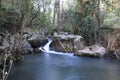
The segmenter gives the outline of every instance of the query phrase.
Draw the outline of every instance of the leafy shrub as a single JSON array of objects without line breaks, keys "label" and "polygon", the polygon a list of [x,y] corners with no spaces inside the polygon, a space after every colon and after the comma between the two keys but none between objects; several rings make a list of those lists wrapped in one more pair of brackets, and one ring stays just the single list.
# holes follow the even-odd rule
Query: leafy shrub
[{"label": "leafy shrub", "polygon": [[20,27],[18,23],[21,21],[17,18],[19,18],[19,13],[15,12],[15,10],[11,9],[0,8],[0,17],[1,15],[0,20],[1,24],[0,25],[0,32],[6,32],[7,31],[11,33],[13,32],[13,33],[18,30],[20,29]]}]

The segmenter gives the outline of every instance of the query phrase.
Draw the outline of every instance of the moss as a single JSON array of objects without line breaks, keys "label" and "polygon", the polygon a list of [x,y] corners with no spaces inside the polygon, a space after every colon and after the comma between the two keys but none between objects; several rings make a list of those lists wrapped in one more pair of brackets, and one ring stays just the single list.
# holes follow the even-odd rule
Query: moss
[{"label": "moss", "polygon": [[65,46],[65,50],[66,52],[70,52],[71,50],[71,48],[67,46]]}]

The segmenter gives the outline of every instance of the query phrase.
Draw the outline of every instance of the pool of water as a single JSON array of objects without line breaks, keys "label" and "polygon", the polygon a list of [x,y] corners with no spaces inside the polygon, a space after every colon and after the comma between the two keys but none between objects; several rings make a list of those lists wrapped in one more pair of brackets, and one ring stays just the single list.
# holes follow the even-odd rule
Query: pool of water
[{"label": "pool of water", "polygon": [[14,63],[11,73],[8,80],[120,80],[120,62],[115,60],[108,60],[96,58],[83,58],[75,56],[70,55],[46,54],[42,53],[44,54],[31,55],[25,56],[23,61],[19,61]]}]

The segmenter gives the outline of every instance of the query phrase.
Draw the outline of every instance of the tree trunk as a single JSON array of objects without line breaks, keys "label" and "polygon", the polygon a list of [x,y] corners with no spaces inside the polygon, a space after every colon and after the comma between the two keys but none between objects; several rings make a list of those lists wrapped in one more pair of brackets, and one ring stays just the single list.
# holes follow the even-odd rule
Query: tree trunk
[{"label": "tree trunk", "polygon": [[62,0],[62,4],[60,8],[61,9],[60,18],[60,26],[62,29],[63,24],[62,26],[63,20],[63,13],[64,9],[63,11],[64,2]]},{"label": "tree trunk", "polygon": [[22,46],[22,39],[23,41],[22,37],[23,39],[23,34],[24,30],[27,25],[27,19],[29,12],[29,7],[28,9],[29,5],[29,4],[27,0],[25,2],[25,11],[21,12],[23,14],[23,18],[21,26],[21,28],[19,36],[19,41],[18,50],[20,50],[21,52]]},{"label": "tree trunk", "polygon": [[57,31],[59,34],[60,30],[60,0],[58,0],[57,3]]},{"label": "tree trunk", "polygon": [[[45,19],[46,22],[46,14],[45,16],[46,9],[45,4],[45,0],[42,0],[43,8],[43,16]],[[46,25],[44,21],[43,27],[46,28]],[[44,36],[46,32],[45,31],[47,30],[44,30]]]},{"label": "tree trunk", "polygon": [[36,17],[39,11],[39,9],[32,17],[32,18],[27,26],[28,27],[29,27],[33,24],[32,23]]},{"label": "tree trunk", "polygon": [[42,0],[43,6],[43,12],[45,13],[46,10],[45,6],[45,2],[46,1]]},{"label": "tree trunk", "polygon": [[27,13],[25,13],[23,19],[21,29],[19,36],[19,43],[18,48],[21,52],[22,46],[22,40],[23,34],[27,21]]},{"label": "tree trunk", "polygon": [[56,25],[55,23],[56,15],[56,6],[57,0],[55,0],[54,7],[53,19],[53,24]]},{"label": "tree trunk", "polygon": [[61,19],[60,12],[60,0],[55,0],[54,9],[53,19],[53,23],[56,27],[57,33],[61,32],[60,31],[60,17]]},{"label": "tree trunk", "polygon": [[96,18],[96,14],[95,13],[93,14],[94,20],[94,39],[96,44],[98,42],[97,37],[97,32],[96,34],[97,29],[97,25]]},{"label": "tree trunk", "polygon": [[98,42],[100,42],[100,30],[99,30],[101,23],[101,15],[100,4],[101,0],[98,0],[98,8],[97,6],[98,10],[98,19],[97,17],[98,21]]}]

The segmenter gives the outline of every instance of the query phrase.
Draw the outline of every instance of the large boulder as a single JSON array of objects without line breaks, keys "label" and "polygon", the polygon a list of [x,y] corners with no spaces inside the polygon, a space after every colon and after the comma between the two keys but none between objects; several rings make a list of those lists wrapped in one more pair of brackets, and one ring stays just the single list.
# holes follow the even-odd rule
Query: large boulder
[{"label": "large boulder", "polygon": [[77,50],[75,53],[75,55],[79,56],[83,56],[94,57],[102,57],[107,53],[107,49],[103,47],[100,45],[96,45],[98,44],[86,47],[85,48],[81,50]]},{"label": "large boulder", "polygon": [[27,41],[23,41],[22,44],[22,53],[25,54],[29,54],[33,53],[33,48],[32,47]]},{"label": "large boulder", "polygon": [[28,41],[31,45],[33,48],[37,48],[43,46],[48,42],[47,38],[41,35],[33,35],[32,37],[28,39]]},{"label": "large boulder", "polygon": [[33,32],[33,30],[32,32],[30,28],[25,28],[24,31],[23,39],[27,40],[31,45],[33,48],[37,48],[41,46],[44,46],[47,42],[47,40],[45,36],[39,32],[37,31]]},{"label": "large boulder", "polygon": [[36,39],[34,40],[28,40],[28,41],[31,45],[34,49],[35,48],[40,47],[45,45],[48,41],[47,39],[42,39],[38,40],[40,39]]},{"label": "large boulder", "polygon": [[[10,36],[7,38],[2,38],[2,44],[0,46],[0,53],[4,51],[6,49],[12,51],[13,50],[14,52],[14,50],[18,45],[19,47],[18,39],[18,35],[13,35],[15,36]],[[22,43],[22,48],[21,46],[22,50],[21,53],[25,54],[32,53],[33,53],[33,49],[31,45],[30,46],[30,42],[29,44],[25,39]],[[18,51],[17,49],[16,53]]]},{"label": "large boulder", "polygon": [[40,53],[42,51],[38,48],[44,46],[48,41],[46,37],[42,35],[36,34],[37,33],[34,34],[27,40],[31,45],[33,47],[33,51],[36,53]]},{"label": "large boulder", "polygon": [[59,34],[55,34],[52,39],[53,39],[53,41],[51,45],[54,50],[60,52],[73,52],[77,49],[79,49],[79,50],[83,48],[83,41],[82,43],[83,38],[81,36],[77,35],[61,34],[57,35]]}]

